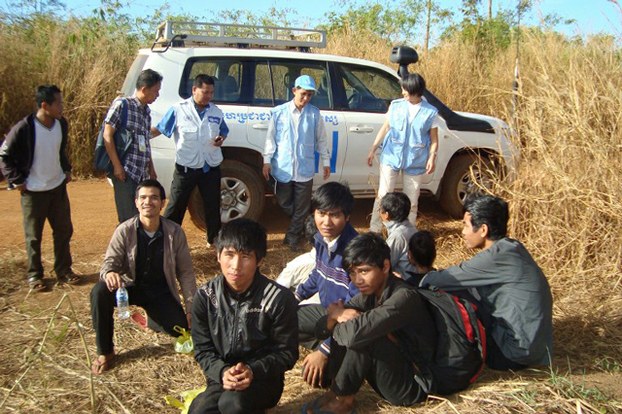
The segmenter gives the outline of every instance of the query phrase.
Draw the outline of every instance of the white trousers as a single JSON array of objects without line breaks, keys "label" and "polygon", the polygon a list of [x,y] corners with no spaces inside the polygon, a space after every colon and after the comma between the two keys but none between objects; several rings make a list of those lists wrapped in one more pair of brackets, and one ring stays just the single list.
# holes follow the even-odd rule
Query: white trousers
[{"label": "white trousers", "polygon": [[402,192],[408,196],[411,202],[411,209],[408,218],[416,229],[416,222],[418,206],[418,201],[423,175],[411,175],[403,173],[401,170],[397,171],[386,165],[380,164],[378,194],[373,207],[370,225],[370,231],[380,233],[382,229],[382,222],[380,218],[380,200],[388,193],[394,191],[400,173],[403,178],[403,188]]}]

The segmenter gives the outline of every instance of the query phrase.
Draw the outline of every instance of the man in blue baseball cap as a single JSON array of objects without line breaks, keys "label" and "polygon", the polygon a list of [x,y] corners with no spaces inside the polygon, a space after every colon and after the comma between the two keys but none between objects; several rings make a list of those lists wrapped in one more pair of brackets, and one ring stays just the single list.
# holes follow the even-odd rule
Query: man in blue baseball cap
[{"label": "man in blue baseball cap", "polygon": [[275,182],[274,193],[281,208],[292,218],[284,240],[285,245],[296,251],[303,235],[304,220],[308,216],[311,202],[313,179],[315,172],[315,152],[319,152],[323,168],[323,177],[326,181],[330,175],[330,155],[324,122],[318,108],[309,103],[316,90],[315,80],[310,75],[303,75],[296,78],[292,92],[294,96],[292,100],[276,107],[272,110],[263,155],[264,159],[263,174],[267,181],[272,176]]}]

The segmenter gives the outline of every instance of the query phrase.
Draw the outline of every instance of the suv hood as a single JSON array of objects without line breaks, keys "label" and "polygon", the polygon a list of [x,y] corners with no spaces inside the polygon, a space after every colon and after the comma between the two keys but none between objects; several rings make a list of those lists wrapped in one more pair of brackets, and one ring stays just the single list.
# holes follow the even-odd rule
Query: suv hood
[{"label": "suv hood", "polygon": [[[485,115],[473,113],[459,111],[455,111],[455,113],[462,117],[469,119],[484,121],[492,126],[493,128],[498,129],[509,128],[508,124],[500,119],[492,116]],[[453,129],[455,128],[450,128]]]}]

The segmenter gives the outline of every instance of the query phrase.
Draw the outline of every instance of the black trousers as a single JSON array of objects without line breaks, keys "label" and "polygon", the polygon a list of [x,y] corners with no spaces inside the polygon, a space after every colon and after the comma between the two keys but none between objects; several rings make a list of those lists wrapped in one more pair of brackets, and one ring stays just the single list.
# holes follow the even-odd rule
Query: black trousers
[{"label": "black trousers", "polygon": [[206,390],[197,396],[192,402],[188,412],[190,414],[258,414],[277,405],[283,392],[284,382],[282,378],[271,381],[262,381],[254,379],[246,390],[242,391],[232,391],[224,390],[221,384],[210,381]]},{"label": "black trousers", "polygon": [[310,209],[312,194],[313,180],[306,182],[297,182],[291,181],[287,183],[277,182],[275,196],[279,205],[291,219],[285,238],[286,243],[292,245],[298,244],[300,240],[304,237],[304,222],[309,213]]},{"label": "black trousers", "polygon": [[355,395],[366,379],[376,392],[393,405],[410,406],[424,399],[426,395],[418,383],[414,380],[415,370],[413,364],[403,355],[398,346],[387,338],[383,337],[375,341],[369,346],[360,350],[349,349],[338,344],[333,340],[331,344],[331,353],[329,357],[329,375],[332,380],[331,390],[338,396]]},{"label": "black trousers", "polygon": [[207,242],[213,243],[221,227],[220,207],[221,193],[220,195],[221,175],[221,171],[219,166],[210,168],[209,172],[203,172],[202,169],[190,169],[176,164],[170,191],[169,202],[163,216],[181,225],[185,214],[192,191],[197,186],[203,201],[204,212],[207,234]]},{"label": "black trousers", "polygon": [[316,349],[322,341],[316,337],[316,325],[319,320],[327,314],[326,310],[322,305],[314,304],[310,305],[299,306],[297,313],[298,317],[299,339],[299,344],[308,349]]},{"label": "black trousers", "polygon": [[70,242],[73,232],[69,200],[65,181],[53,190],[37,192],[25,191],[21,194],[21,201],[28,265],[27,278],[42,278],[44,273],[41,257],[41,244],[44,225],[47,219],[52,229],[52,233],[54,248],[54,271],[57,277],[61,278],[71,271],[72,259],[70,251]]},{"label": "black trousers", "polygon": [[[181,305],[172,295],[169,291],[153,294],[135,286],[127,287],[130,304],[142,307],[146,312],[150,320],[171,336],[180,336],[172,329],[176,324],[188,330],[187,318]],[[110,354],[114,349],[113,339],[114,327],[114,309],[116,305],[116,292],[109,292],[105,282],[99,281],[93,288],[91,292],[91,310],[93,325],[96,335],[96,342],[98,355]]]}]

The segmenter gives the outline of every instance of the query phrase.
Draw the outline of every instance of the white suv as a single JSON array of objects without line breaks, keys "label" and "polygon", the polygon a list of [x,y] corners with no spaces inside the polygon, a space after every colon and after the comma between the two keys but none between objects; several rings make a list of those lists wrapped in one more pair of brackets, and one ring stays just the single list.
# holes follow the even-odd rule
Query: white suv
[{"label": "white suv", "polygon": [[[263,149],[271,108],[292,99],[291,91],[294,79],[303,74],[312,76],[319,87],[311,102],[320,109],[325,121],[331,152],[331,180],[347,182],[356,197],[375,197],[378,178],[378,164],[368,168],[366,157],[373,141],[384,120],[390,102],[401,96],[397,72],[386,66],[366,60],[308,52],[309,48],[324,47],[326,39],[325,32],[301,29],[198,23],[167,22],[158,27],[157,39],[151,49],[141,49],[126,77],[122,92],[131,96],[139,72],[148,68],[158,71],[164,78],[159,98],[151,105],[153,125],[158,122],[172,104],[191,96],[192,79],[198,74],[208,74],[215,78],[215,102],[223,111],[230,131],[223,147],[221,198],[221,216],[223,223],[239,217],[259,218],[263,210],[266,196],[271,193],[261,173]],[[501,119],[480,115],[454,112],[426,90],[425,98],[440,110],[439,147],[436,171],[425,178],[422,189],[438,197],[443,208],[453,216],[461,217],[463,198],[477,189],[472,177],[483,178],[493,169],[507,175],[515,170],[515,150],[509,140],[510,128]],[[154,163],[160,181],[168,189],[172,180],[175,158],[174,142],[163,135],[151,141]],[[400,73],[417,60],[415,50],[399,46],[392,51],[392,60],[400,65]],[[192,219],[197,226],[205,228],[201,198],[195,189],[188,208]],[[318,173],[313,184],[319,186],[324,182]]]}]

